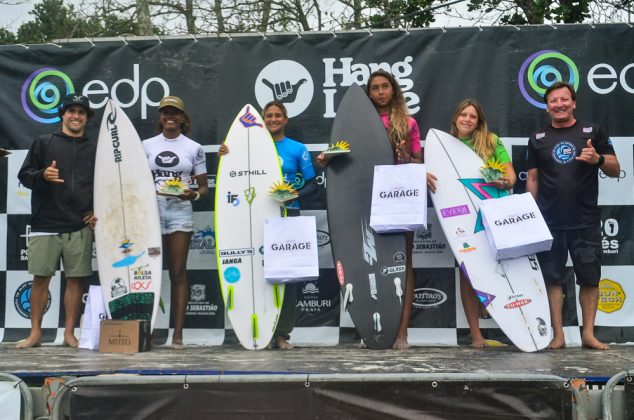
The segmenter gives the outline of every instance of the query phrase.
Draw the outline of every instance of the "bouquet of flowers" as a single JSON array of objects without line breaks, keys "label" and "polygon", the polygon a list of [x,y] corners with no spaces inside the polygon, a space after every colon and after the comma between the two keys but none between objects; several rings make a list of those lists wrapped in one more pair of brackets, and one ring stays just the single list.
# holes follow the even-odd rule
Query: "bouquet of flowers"
[{"label": "bouquet of flowers", "polygon": [[283,203],[283,202],[292,201],[298,197],[297,191],[293,188],[291,184],[281,179],[279,182],[273,184],[273,185],[270,189],[269,194],[276,200]]},{"label": "bouquet of flowers", "polygon": [[492,157],[486,162],[484,166],[481,167],[481,172],[486,182],[492,182],[504,176],[506,171],[504,165],[496,159]]}]

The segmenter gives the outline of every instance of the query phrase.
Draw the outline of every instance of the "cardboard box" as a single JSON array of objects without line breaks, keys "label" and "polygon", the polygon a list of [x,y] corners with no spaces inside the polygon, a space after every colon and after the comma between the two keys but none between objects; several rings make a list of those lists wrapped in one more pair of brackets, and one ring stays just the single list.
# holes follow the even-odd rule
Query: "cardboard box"
[{"label": "cardboard box", "polygon": [[488,240],[496,260],[515,258],[550,250],[553,239],[540,211],[535,201],[530,193],[511,195],[496,199],[481,201],[480,206],[483,222]]},{"label": "cardboard box", "polygon": [[102,320],[100,327],[100,339],[99,352],[110,352],[133,353],[147,351],[150,349],[150,341],[151,337],[150,328],[150,321],[146,320]]}]

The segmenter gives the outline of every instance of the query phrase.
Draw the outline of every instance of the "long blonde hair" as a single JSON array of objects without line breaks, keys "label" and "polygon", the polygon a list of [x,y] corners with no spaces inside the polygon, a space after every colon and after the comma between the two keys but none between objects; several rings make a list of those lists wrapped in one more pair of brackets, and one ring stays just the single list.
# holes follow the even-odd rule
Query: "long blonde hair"
[{"label": "long blonde hair", "polygon": [[489,130],[482,107],[475,99],[465,99],[459,103],[452,118],[452,124],[451,133],[454,137],[458,137],[459,133],[456,123],[458,117],[466,107],[471,106],[476,110],[478,121],[476,128],[472,134],[472,138],[474,143],[474,150],[482,159],[486,161],[492,156],[497,145],[497,136]]},{"label": "long blonde hair", "polygon": [[377,70],[370,75],[366,86],[366,92],[370,97],[370,87],[374,78],[381,76],[387,79],[391,85],[393,93],[391,100],[388,106],[389,118],[390,123],[388,129],[388,137],[393,146],[397,147],[401,141],[405,141],[408,149],[411,142],[409,132],[408,114],[403,94],[401,88],[393,75],[383,70]]}]

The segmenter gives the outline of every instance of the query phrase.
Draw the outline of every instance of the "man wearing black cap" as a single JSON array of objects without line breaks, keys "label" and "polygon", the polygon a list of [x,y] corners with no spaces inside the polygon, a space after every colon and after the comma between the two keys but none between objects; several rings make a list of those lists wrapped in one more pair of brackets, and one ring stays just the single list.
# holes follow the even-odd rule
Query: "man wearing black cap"
[{"label": "man wearing black cap", "polygon": [[96,149],[96,142],[85,137],[85,126],[94,113],[87,97],[72,93],[63,99],[59,112],[62,122],[61,131],[40,136],[33,142],[18,175],[20,182],[32,191],[31,202],[32,216],[30,221],[31,229],[28,240],[28,272],[34,276],[30,294],[31,330],[29,337],[17,343],[17,349],[41,346],[41,326],[48,295],[48,287],[61,258],[66,278],[66,288],[64,296],[65,318],[64,345],[77,348],[78,341],[74,334],[74,328],[79,316],[84,285],[83,278],[92,275],[92,250],[93,234],[91,229],[96,220],[93,214],[93,177]]}]

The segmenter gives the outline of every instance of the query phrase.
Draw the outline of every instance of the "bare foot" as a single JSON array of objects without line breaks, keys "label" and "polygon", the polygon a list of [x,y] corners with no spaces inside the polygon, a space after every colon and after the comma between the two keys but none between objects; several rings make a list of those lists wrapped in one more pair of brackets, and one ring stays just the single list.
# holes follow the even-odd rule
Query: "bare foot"
[{"label": "bare foot", "polygon": [[186,347],[185,346],[181,340],[173,340],[171,345],[172,349],[177,350],[182,350]]},{"label": "bare foot", "polygon": [[606,344],[599,341],[596,337],[592,336],[587,338],[582,338],[582,347],[589,349],[598,350],[606,350],[610,349],[609,345]]},{"label": "bare foot", "polygon": [[30,336],[26,339],[18,341],[15,347],[17,349],[22,349],[40,347],[41,345],[40,337],[34,337]]},{"label": "bare foot", "polygon": [[64,339],[63,346],[73,348],[78,348],[79,343],[76,337],[71,333],[64,333]]},{"label": "bare foot", "polygon": [[555,337],[549,344],[547,348],[550,349],[563,349],[566,347],[565,340],[566,339],[562,338]]},{"label": "bare foot", "polygon": [[407,337],[402,337],[398,336],[392,346],[392,349],[399,350],[405,350],[410,348],[408,347],[410,347],[408,342]]},{"label": "bare foot", "polygon": [[275,338],[275,343],[277,348],[281,350],[290,350],[294,348],[294,346],[281,336],[279,336]]},{"label": "bare foot", "polygon": [[483,337],[479,337],[477,338],[472,338],[471,347],[476,348],[483,348],[488,347],[488,345],[486,341]]}]

